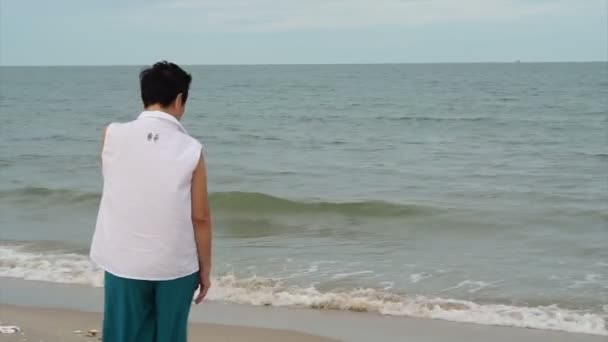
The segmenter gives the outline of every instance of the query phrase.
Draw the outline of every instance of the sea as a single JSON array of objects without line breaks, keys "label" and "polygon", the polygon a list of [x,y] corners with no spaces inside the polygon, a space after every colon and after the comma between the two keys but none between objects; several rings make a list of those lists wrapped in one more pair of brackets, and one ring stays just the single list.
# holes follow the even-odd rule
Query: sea
[{"label": "sea", "polygon": [[[259,306],[283,306],[317,310],[349,310],[365,315],[391,315],[608,335],[608,63],[572,63],[183,66],[194,76],[183,124],[205,147],[214,230],[214,285],[209,295],[210,300]],[[102,272],[87,258],[102,187],[99,160],[101,129],[111,122],[132,120],[142,111],[138,85],[139,66],[108,66],[100,67],[0,67],[0,281],[8,278],[103,287]]]}]

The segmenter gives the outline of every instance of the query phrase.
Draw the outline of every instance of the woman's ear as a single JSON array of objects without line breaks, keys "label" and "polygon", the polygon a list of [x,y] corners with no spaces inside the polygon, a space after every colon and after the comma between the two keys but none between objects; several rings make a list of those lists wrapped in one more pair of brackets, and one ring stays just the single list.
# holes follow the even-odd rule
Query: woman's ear
[{"label": "woman's ear", "polygon": [[173,103],[173,106],[177,115],[181,118],[185,111],[185,108],[183,98],[183,94],[181,93],[179,93],[176,97]]},{"label": "woman's ear", "polygon": [[175,103],[176,109],[177,109],[181,110],[184,106],[183,97],[183,93],[179,93],[176,97],[175,99]]}]

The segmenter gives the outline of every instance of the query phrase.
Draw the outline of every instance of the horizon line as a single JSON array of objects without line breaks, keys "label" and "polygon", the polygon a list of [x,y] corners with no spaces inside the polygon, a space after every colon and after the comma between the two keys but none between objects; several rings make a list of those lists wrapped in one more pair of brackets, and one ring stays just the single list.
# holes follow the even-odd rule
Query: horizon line
[{"label": "horizon line", "polygon": [[[608,60],[596,60],[574,61],[529,61],[515,60],[513,61],[482,61],[460,62],[375,62],[367,63],[363,62],[359,63],[236,63],[232,64],[212,63],[204,63],[200,64],[192,63],[179,63],[179,65],[186,66],[312,66],[359,65],[435,65],[458,64],[548,64],[571,63],[608,63]],[[20,64],[0,64],[0,67],[130,67],[151,65],[146,63],[136,64],[126,63],[128,64]]]}]

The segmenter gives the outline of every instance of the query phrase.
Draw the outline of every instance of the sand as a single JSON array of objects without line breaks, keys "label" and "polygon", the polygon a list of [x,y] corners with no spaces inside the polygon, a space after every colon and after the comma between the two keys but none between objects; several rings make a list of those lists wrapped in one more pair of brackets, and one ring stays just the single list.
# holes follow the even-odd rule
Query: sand
[{"label": "sand", "polygon": [[[357,313],[332,310],[318,310],[276,307],[258,307],[210,301],[192,308],[191,321],[191,342],[202,341],[327,341],[372,342],[526,342],[608,342],[608,336],[569,333],[560,331],[554,331],[460,323],[420,318],[386,316],[369,313]],[[61,342],[97,342],[98,340],[72,334],[74,330],[99,329],[103,304],[103,289],[80,286],[56,284],[5,278],[0,278],[0,325],[17,325],[23,328],[25,335],[0,335],[0,341]]]},{"label": "sand", "polygon": [[[86,336],[90,329],[100,330],[101,314],[73,310],[59,309],[30,308],[4,305],[0,305],[0,320],[3,325],[15,325],[21,328],[22,332],[11,334],[0,334],[0,340],[10,342],[88,342],[99,341],[100,336],[92,337]],[[200,323],[191,323],[189,331],[189,341],[248,341],[281,342],[285,341],[302,342],[322,342],[337,341],[327,338],[319,337],[302,333],[281,330]],[[73,333],[76,331],[83,331],[79,334]]]}]

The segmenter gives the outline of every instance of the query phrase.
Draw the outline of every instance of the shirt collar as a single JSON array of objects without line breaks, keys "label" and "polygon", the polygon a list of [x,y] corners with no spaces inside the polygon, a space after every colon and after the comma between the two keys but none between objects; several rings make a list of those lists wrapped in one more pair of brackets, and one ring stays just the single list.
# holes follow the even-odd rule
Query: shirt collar
[{"label": "shirt collar", "polygon": [[146,119],[150,118],[168,121],[175,125],[178,129],[184,133],[188,134],[186,130],[180,122],[179,120],[178,120],[173,116],[167,113],[160,111],[143,111],[138,117],[138,119]]}]

